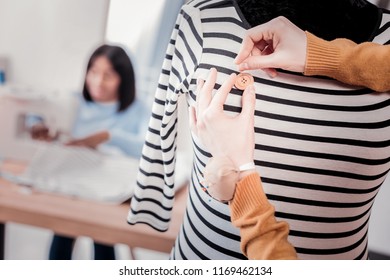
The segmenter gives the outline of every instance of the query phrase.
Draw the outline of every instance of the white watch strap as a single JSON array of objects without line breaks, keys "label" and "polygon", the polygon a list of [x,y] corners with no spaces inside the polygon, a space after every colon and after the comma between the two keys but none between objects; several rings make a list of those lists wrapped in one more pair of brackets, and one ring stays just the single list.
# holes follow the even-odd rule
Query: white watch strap
[{"label": "white watch strap", "polygon": [[252,170],[256,168],[254,162],[250,162],[245,164],[244,164],[240,166],[239,167],[239,171],[241,171]]}]

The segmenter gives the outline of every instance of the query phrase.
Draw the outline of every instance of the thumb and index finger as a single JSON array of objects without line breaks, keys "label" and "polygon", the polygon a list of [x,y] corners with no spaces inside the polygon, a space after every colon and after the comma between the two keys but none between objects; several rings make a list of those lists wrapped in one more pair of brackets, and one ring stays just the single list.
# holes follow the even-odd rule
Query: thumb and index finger
[{"label": "thumb and index finger", "polygon": [[239,70],[255,69],[270,68],[275,68],[277,65],[276,61],[278,57],[276,53],[263,53],[263,55],[255,55],[251,56],[252,52],[255,48],[257,46],[261,45],[263,49],[260,50],[263,51],[265,47],[274,41],[276,31],[276,27],[272,20],[271,21],[257,26],[252,28],[248,30],[242,42],[241,47],[236,57],[234,62],[239,66]]},{"label": "thumb and index finger", "polygon": [[[255,47],[260,45],[264,47],[273,42],[276,31],[276,28],[272,19],[271,21],[248,30],[242,42],[241,47],[234,61],[239,66],[239,70],[274,68],[278,68],[278,54],[272,53],[262,50],[262,55],[251,56],[252,53]],[[226,83],[221,88],[218,95],[212,97],[210,93],[211,89],[215,83],[217,73],[216,69],[211,69],[209,78],[206,82],[202,81],[200,88],[198,86],[198,93],[200,93],[203,86],[207,89],[203,91],[203,96],[197,98],[196,107],[198,108],[190,107],[190,120],[191,128],[196,130],[197,116],[200,112],[198,111],[204,111],[207,107],[212,106],[216,110],[223,110],[223,106],[230,88],[233,87],[235,75],[231,75]],[[254,117],[255,103],[255,91],[253,86],[248,86],[244,92],[242,102],[242,111],[239,116],[249,120]]]},{"label": "thumb and index finger", "polygon": [[197,81],[197,87],[196,91],[197,93],[195,106],[191,106],[189,109],[189,119],[191,131],[195,134],[197,134],[197,126],[202,120],[199,122],[199,118],[209,107],[213,98],[212,95],[212,91],[213,91],[217,76],[217,71],[215,68],[211,68],[208,75],[207,79],[205,80],[199,78]]},{"label": "thumb and index finger", "polygon": [[[222,85],[210,102],[210,108],[214,113],[216,117],[221,113],[223,113],[223,107],[226,101],[228,95],[233,86],[234,86],[237,75],[233,73],[227,79]],[[245,121],[253,122],[254,117],[255,105],[256,101],[255,88],[253,84],[246,87],[243,93],[242,98],[242,111],[237,117],[246,119]]]},{"label": "thumb and index finger", "polygon": [[[234,86],[237,75],[233,73],[228,78],[221,86],[213,98],[211,95],[211,91],[214,86],[217,72],[214,68],[210,70],[210,74],[208,80],[204,81],[200,79],[197,86],[197,93],[196,107],[191,106],[189,112],[189,117],[190,127],[193,133],[197,134],[197,128],[198,116],[208,108],[212,110],[214,113],[218,113],[223,112],[223,106],[226,101],[227,96],[233,86]],[[242,98],[242,111],[239,116],[243,117],[247,119],[253,118],[255,106],[255,89],[253,85],[250,85],[244,90]]]},{"label": "thumb and index finger", "polygon": [[242,110],[239,116],[237,117],[243,118],[246,120],[252,120],[253,122],[254,117],[256,98],[255,93],[255,89],[253,85],[249,85],[244,91],[242,98]]}]

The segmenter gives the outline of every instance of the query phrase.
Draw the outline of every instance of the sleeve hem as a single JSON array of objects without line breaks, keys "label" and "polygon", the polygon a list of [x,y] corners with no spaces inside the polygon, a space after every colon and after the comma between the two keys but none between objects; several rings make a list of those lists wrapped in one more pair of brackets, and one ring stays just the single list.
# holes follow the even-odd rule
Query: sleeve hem
[{"label": "sleeve hem", "polygon": [[306,31],[307,41],[307,46],[306,63],[304,73],[306,75],[319,75],[334,76],[331,74],[337,72],[339,67],[340,55],[340,51],[339,47],[334,44],[330,42],[317,37],[309,32]]},{"label": "sleeve hem", "polygon": [[263,190],[259,174],[257,172],[251,174],[247,176],[237,183],[236,191],[233,199],[230,204],[232,210],[231,217],[232,221],[236,220],[242,216],[246,213],[250,211],[255,207],[259,207],[266,208],[270,206],[270,204]]}]

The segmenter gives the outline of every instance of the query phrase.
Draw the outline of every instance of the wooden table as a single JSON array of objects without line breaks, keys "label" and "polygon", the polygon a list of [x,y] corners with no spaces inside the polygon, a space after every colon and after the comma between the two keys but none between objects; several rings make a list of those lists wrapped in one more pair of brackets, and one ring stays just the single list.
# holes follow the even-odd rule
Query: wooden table
[{"label": "wooden table", "polygon": [[[10,182],[0,177],[0,259],[4,259],[5,223],[12,222],[40,227],[52,230],[56,233],[73,237],[82,236],[87,236],[96,241],[107,244],[125,244],[132,248],[139,247],[169,253],[179,231],[186,205],[187,188],[183,187],[177,192],[173,209],[169,230],[165,232],[159,232],[144,224],[129,225],[126,220],[129,209],[129,203],[118,205],[112,205],[99,202],[88,201],[55,194],[39,192]],[[6,163],[6,169],[18,170],[20,163]]]}]

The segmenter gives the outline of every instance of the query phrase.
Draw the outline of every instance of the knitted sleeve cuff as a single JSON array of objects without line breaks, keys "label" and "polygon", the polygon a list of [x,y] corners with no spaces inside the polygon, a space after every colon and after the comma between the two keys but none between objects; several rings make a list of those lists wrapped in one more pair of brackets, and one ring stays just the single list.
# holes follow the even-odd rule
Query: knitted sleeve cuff
[{"label": "knitted sleeve cuff", "polygon": [[321,75],[334,77],[333,73],[337,71],[339,67],[340,55],[340,49],[338,45],[336,45],[329,41],[327,41],[317,37],[309,32],[306,31],[307,41],[307,46],[306,63],[304,73],[306,75]]},{"label": "knitted sleeve cuff", "polygon": [[237,183],[235,194],[233,199],[230,203],[231,213],[231,220],[234,221],[239,218],[243,216],[247,213],[252,212],[254,208],[263,208],[264,210],[270,206],[270,204],[264,192],[261,182],[259,174],[256,172],[254,172],[245,177]]}]

